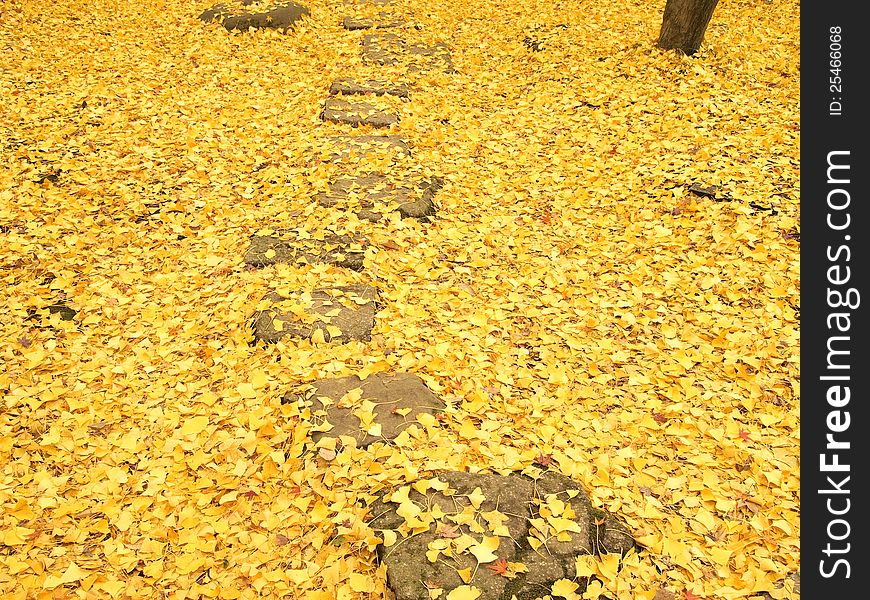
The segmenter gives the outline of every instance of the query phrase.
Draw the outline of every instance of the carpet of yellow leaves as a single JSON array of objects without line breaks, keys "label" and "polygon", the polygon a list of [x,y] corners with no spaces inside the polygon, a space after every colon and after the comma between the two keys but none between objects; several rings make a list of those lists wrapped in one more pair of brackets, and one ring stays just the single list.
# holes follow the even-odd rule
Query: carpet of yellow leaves
[{"label": "carpet of yellow leaves", "polygon": [[[607,558],[584,567],[600,580],[585,595],[650,600],[659,588],[712,600],[791,594],[772,585],[799,568],[799,200],[799,1],[725,0],[717,8],[701,51],[692,59],[654,49],[665,1],[395,1],[390,9],[422,27],[401,34],[450,45],[457,73],[414,74],[410,102],[393,102],[417,163],[446,179],[432,223],[393,219],[372,224],[312,202],[332,173],[307,158],[321,140],[349,129],[317,118],[331,81],[341,76],[401,77],[397,68],[361,64],[359,33],[340,28],[353,5],[311,0],[311,17],[286,36],[273,31],[234,33],[196,20],[207,1],[17,0],[0,7],[0,287],[0,595],[4,598],[384,598],[384,578],[373,557],[378,537],[367,525],[364,504],[376,491],[445,469],[521,470],[542,456],[588,488],[595,504],[621,515],[646,549],[618,567]],[[417,372],[449,405],[446,419],[427,419],[389,445],[342,449],[329,460],[305,450],[311,423],[279,396],[298,382],[384,370]],[[251,347],[248,318],[266,291],[373,282],[384,304],[371,341],[331,345],[302,341]],[[372,242],[362,273],[327,266],[275,265],[254,271],[241,265],[250,235],[263,228],[325,226],[360,231]],[[27,321],[28,312],[62,300],[78,312],[73,320]],[[692,183],[719,186],[718,200],[687,192]]]}]

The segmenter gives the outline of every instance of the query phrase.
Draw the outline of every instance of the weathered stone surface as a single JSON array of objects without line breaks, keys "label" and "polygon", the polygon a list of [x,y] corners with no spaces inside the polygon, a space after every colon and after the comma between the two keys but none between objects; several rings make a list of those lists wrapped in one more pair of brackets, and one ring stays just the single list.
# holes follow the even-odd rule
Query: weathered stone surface
[{"label": "weathered stone surface", "polygon": [[[444,410],[446,404],[433,393],[417,375],[406,373],[378,373],[361,380],[356,376],[318,381],[287,394],[282,399],[282,403],[309,402],[318,426],[323,425],[324,420],[333,427],[327,431],[312,431],[312,439],[316,442],[325,437],[349,436],[356,439],[357,447],[364,447],[374,442],[394,439],[409,426],[415,423],[419,414],[435,414]],[[342,398],[349,393],[353,401],[342,403]],[[372,425],[380,426],[380,433],[376,435],[378,429]],[[354,395],[353,390],[361,390]]]},{"label": "weathered stone surface", "polygon": [[380,65],[396,65],[404,62],[410,71],[441,69],[448,73],[455,72],[450,51],[444,43],[437,43],[432,45],[420,43],[410,44],[394,33],[373,33],[364,35],[362,42],[362,56],[365,61]]},{"label": "weathered stone surface", "polygon": [[225,3],[220,3],[206,10],[198,18],[205,22],[219,21],[228,30],[238,30],[245,31],[252,27],[256,29],[267,28],[279,30],[285,32],[293,27],[301,18],[310,14],[309,8],[292,2],[284,2],[277,5],[244,0],[241,4],[245,6],[263,5],[263,10],[258,12],[239,12],[235,11]]},{"label": "weathered stone surface", "polygon": [[390,28],[402,26],[405,22],[397,17],[386,13],[381,13],[373,17],[360,17],[346,16],[343,20],[343,27],[348,30],[361,30],[375,28],[379,29],[384,28]]},{"label": "weathered stone surface", "polygon": [[340,164],[350,164],[365,159],[395,161],[411,155],[411,151],[406,141],[399,135],[360,135],[356,136],[332,136],[326,139],[325,143],[326,147],[320,158],[326,162]]},{"label": "weathered stone surface", "polygon": [[[568,477],[546,470],[535,480],[517,472],[509,475],[451,472],[440,474],[437,479],[447,483],[452,493],[430,489],[424,494],[412,488],[388,491],[370,506],[371,526],[377,530],[396,530],[407,520],[409,505],[400,516],[399,503],[390,500],[397,490],[401,501],[406,491],[408,499],[421,509],[418,519],[429,526],[429,530],[401,540],[389,547],[379,546],[378,557],[386,565],[388,585],[397,600],[415,600],[427,597],[427,583],[447,593],[464,584],[457,571],[467,567],[474,576],[469,583],[480,590],[479,600],[529,600],[546,594],[554,582],[562,578],[576,579],[575,557],[604,551],[624,553],[636,545],[627,529],[615,516],[593,508],[586,492]],[[439,545],[443,546],[468,534],[478,543],[485,537],[498,537],[499,545],[493,553],[500,559],[525,565],[527,569],[510,579],[478,566],[477,558],[468,552],[453,552],[452,559],[441,555],[439,560],[431,562],[425,554]],[[605,549],[599,542],[608,529],[612,544]],[[490,521],[484,515],[495,511],[503,516]],[[585,589],[586,579],[578,577],[579,593]],[[541,544],[534,550],[530,538]],[[506,528],[495,531],[498,522]]]},{"label": "weathered stone surface", "polygon": [[365,94],[384,95],[392,95],[398,97],[405,98],[409,98],[409,91],[407,85],[403,84],[392,84],[382,81],[370,80],[359,82],[352,78],[341,78],[334,81],[331,85],[329,91],[330,95],[361,95]]},{"label": "weathered stone surface", "polygon": [[362,102],[350,102],[330,96],[325,102],[321,117],[324,121],[347,124],[354,126],[367,125],[378,128],[383,128],[398,124],[399,120],[398,116],[392,113],[381,110],[368,103]]},{"label": "weathered stone surface", "polygon": [[44,307],[41,309],[28,309],[27,321],[40,321],[44,319],[48,320],[53,315],[58,314],[61,321],[71,321],[78,312],[63,303],[59,302]]},{"label": "weathered stone surface", "polygon": [[368,173],[359,175],[343,175],[332,181],[328,192],[320,193],[314,197],[324,208],[339,205],[359,208],[356,214],[359,218],[376,222],[389,212],[396,210],[405,218],[426,219],[435,214],[434,196],[443,184],[443,180],[437,177],[423,179],[399,178],[378,173]]},{"label": "weathered stone surface", "polygon": [[358,271],[362,270],[367,242],[358,235],[341,235],[328,232],[316,232],[312,234],[297,230],[288,229],[276,231],[271,235],[253,235],[243,261],[249,265],[259,267],[279,263],[326,263]]},{"label": "weathered stone surface", "polygon": [[255,339],[268,343],[276,342],[285,336],[304,338],[317,340],[321,335],[324,341],[334,341],[345,343],[351,340],[369,340],[374,324],[374,318],[377,311],[377,289],[365,284],[317,289],[310,292],[297,292],[285,297],[273,292],[263,298],[270,306],[255,313],[252,319]]}]

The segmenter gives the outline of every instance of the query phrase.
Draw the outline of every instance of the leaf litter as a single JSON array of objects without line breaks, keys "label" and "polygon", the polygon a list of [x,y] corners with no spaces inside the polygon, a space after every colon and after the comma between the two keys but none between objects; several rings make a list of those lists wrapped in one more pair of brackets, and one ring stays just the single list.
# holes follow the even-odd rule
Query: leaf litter
[{"label": "leaf litter", "polygon": [[[384,598],[388,592],[373,550],[396,533],[372,531],[365,505],[376,493],[450,469],[507,471],[552,467],[584,484],[595,504],[621,515],[644,550],[634,555],[578,560],[577,575],[595,578],[581,595],[574,580],[557,581],[552,597],[654,598],[660,589],[696,598],[792,597],[787,575],[799,571],[799,4],[786,0],[776,6],[740,0],[718,6],[700,52],[692,59],[654,49],[663,7],[644,2],[612,3],[394,2],[395,13],[412,14],[414,43],[449,43],[455,74],[363,63],[359,36],[340,27],[353,6],[317,1],[294,32],[229,32],[195,19],[207,3],[144,0],[133,9],[95,0],[56,4],[38,0],[5,6],[0,21],[7,50],[0,81],[4,94],[0,178],[0,276],[3,286],[0,439],[0,595],[11,598],[267,597]],[[375,100],[397,112],[415,164],[443,178],[436,217],[427,223],[393,217],[376,225],[311,201],[342,167],[310,160],[310,149],[349,130],[318,117],[331,82],[348,76],[409,84],[410,101]],[[442,419],[428,415],[389,443],[311,447],[312,414],[279,398],[288,389],[317,379],[389,371],[414,371],[450,405]],[[371,341],[338,345],[299,340],[252,346],[248,318],[266,292],[374,282],[383,298]],[[277,264],[247,269],[241,260],[252,233],[279,227],[359,232],[369,241],[363,272],[322,264]],[[432,597],[473,598],[474,581],[454,590],[429,589]],[[60,304],[76,312],[70,321],[46,309]],[[488,561],[494,553],[478,538],[475,552]],[[492,560],[485,564],[508,573],[522,568]],[[553,511],[546,526],[570,527]]]}]

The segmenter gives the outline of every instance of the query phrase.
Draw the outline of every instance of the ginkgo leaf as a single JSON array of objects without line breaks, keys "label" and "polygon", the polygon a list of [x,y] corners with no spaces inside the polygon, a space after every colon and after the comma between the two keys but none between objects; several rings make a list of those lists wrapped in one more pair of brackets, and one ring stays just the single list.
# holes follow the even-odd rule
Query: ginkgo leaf
[{"label": "ginkgo leaf", "polygon": [[490,562],[495,560],[498,558],[495,552],[499,548],[500,542],[500,538],[495,536],[484,536],[480,543],[474,545],[468,548],[468,550],[477,560],[481,564]]},{"label": "ginkgo leaf", "polygon": [[182,426],[180,431],[182,435],[189,435],[196,434],[204,430],[209,422],[209,418],[206,416],[197,416],[186,420]]},{"label": "ginkgo leaf", "polygon": [[386,530],[380,533],[383,539],[383,545],[387,547],[391,546],[396,543],[397,537],[397,533],[392,530]]},{"label": "ginkgo leaf", "polygon": [[457,573],[462,581],[467,584],[471,582],[473,572],[471,568],[466,568],[462,569],[457,569]]},{"label": "ginkgo leaf", "polygon": [[580,596],[576,592],[579,586],[579,584],[573,581],[562,578],[553,583],[551,590],[551,594],[555,597],[565,598],[569,600],[579,600]]},{"label": "ginkgo leaf", "polygon": [[475,509],[479,509],[481,505],[486,499],[480,487],[477,487],[467,496],[472,505]]},{"label": "ginkgo leaf", "polygon": [[447,596],[447,600],[474,600],[480,596],[481,594],[480,590],[474,586],[466,585],[462,585],[449,592]]}]

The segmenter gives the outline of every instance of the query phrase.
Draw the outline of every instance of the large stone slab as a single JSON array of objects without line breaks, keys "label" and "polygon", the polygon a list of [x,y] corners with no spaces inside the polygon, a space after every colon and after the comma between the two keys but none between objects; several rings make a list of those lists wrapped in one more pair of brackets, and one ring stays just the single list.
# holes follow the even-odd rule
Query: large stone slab
[{"label": "large stone slab", "polygon": [[[36,328],[43,328],[44,324],[49,323],[52,315],[59,315],[59,320],[66,321],[72,321],[78,311],[67,306],[65,302],[57,302],[39,309],[31,308],[27,310],[27,315],[26,320],[33,323]],[[46,325],[48,328],[52,325]]]},{"label": "large stone slab", "polygon": [[374,80],[358,81],[352,78],[341,78],[334,81],[331,85],[329,91],[330,95],[362,95],[366,94],[383,95],[392,95],[398,97],[405,98],[409,98],[409,90],[406,84],[392,84],[388,82]]},{"label": "large stone slab", "polygon": [[448,73],[455,72],[451,54],[447,46],[442,43],[431,44],[417,43],[409,43],[394,33],[371,33],[364,36],[362,42],[362,56],[364,61],[379,65],[395,65],[402,64],[406,65],[409,71],[416,71],[440,69]]},{"label": "large stone slab", "polygon": [[[397,600],[416,600],[428,597],[428,589],[441,588],[445,596],[462,585],[474,586],[479,592],[478,600],[528,600],[545,596],[558,579],[574,580],[581,586],[575,591],[582,594],[587,582],[585,577],[577,577],[575,562],[577,557],[604,552],[625,553],[636,545],[628,530],[614,515],[593,508],[585,490],[571,479],[555,472],[545,471],[536,479],[517,473],[506,475],[454,472],[441,473],[436,479],[394,489],[385,493],[369,507],[372,529],[397,533],[398,541],[391,545],[378,547],[378,557],[386,567],[388,585]],[[468,582],[463,581],[458,573],[467,568]],[[500,565],[507,575],[486,567]]]},{"label": "large stone slab", "polygon": [[276,230],[272,235],[253,235],[248,249],[244,257],[244,263],[256,267],[260,267],[278,263],[326,263],[358,271],[362,269],[367,243],[361,236],[320,232],[310,233],[296,229]]},{"label": "large stone slab", "polygon": [[358,218],[376,222],[392,211],[398,211],[403,218],[427,219],[436,213],[434,197],[443,184],[443,180],[437,177],[423,178],[400,178],[379,173],[341,175],[330,183],[328,191],[315,195],[316,202],[325,207],[357,208]]},{"label": "large stone slab", "polygon": [[259,2],[247,0],[240,3],[242,6],[253,7],[253,10],[240,10],[225,3],[219,3],[206,10],[198,18],[205,22],[219,21],[228,30],[235,30],[246,31],[250,28],[259,29],[267,28],[279,30],[285,32],[292,28],[300,19],[310,14],[309,8],[292,2],[284,2],[277,4],[273,2]]},{"label": "large stone slab", "polygon": [[398,124],[400,118],[396,114],[382,110],[368,103],[362,102],[351,102],[333,97],[326,99],[321,115],[322,120],[330,122],[346,124],[353,126],[368,125],[377,128],[384,128]]},{"label": "large stone slab", "polygon": [[324,142],[324,147],[319,158],[326,162],[337,164],[349,165],[365,160],[396,162],[411,155],[410,147],[400,135],[359,135],[357,136],[329,136]]},{"label": "large stone slab", "polygon": [[377,308],[377,288],[365,285],[352,285],[318,289],[308,292],[293,292],[288,297],[272,292],[262,299],[270,306],[255,313],[252,319],[255,340],[273,344],[286,336],[329,342],[334,341],[344,343],[354,340],[370,340]]},{"label": "large stone slab", "polygon": [[332,427],[327,431],[312,431],[312,439],[316,442],[325,437],[349,436],[355,439],[358,447],[364,447],[374,442],[394,439],[409,426],[415,423],[419,414],[436,414],[445,408],[444,402],[433,393],[417,375],[406,373],[378,373],[364,379],[354,376],[318,381],[287,394],[282,399],[282,403],[309,402],[318,428],[327,423]]},{"label": "large stone slab", "polygon": [[350,30],[381,29],[399,27],[407,23],[398,17],[385,13],[380,13],[372,17],[364,17],[348,16],[344,17],[342,24],[345,29]]}]

